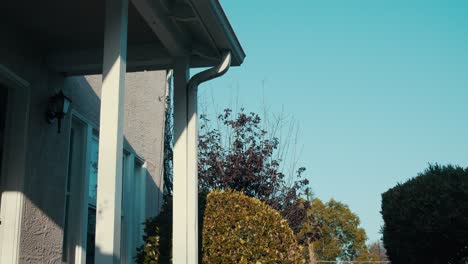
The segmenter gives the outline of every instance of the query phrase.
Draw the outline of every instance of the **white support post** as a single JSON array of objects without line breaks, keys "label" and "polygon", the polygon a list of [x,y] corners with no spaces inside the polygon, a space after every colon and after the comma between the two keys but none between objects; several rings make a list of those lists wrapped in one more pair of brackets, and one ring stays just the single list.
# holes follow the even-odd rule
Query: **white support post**
[{"label": "white support post", "polygon": [[198,264],[198,138],[197,115],[197,87],[192,87],[188,86],[187,110],[188,112],[187,116],[188,120],[187,129],[187,189],[187,220],[188,232],[187,236],[188,244],[188,263],[194,264]]},{"label": "white support post", "polygon": [[175,143],[174,150],[173,209],[173,264],[194,264],[198,263],[198,220],[197,216],[198,210],[197,162],[197,135],[196,112],[196,92],[188,91],[189,69],[189,63],[187,58],[177,58],[174,72],[174,127]]},{"label": "white support post", "polygon": [[174,135],[175,141],[174,148],[173,197],[173,264],[183,264],[187,263],[187,237],[187,192],[187,154],[186,150],[187,142],[187,87],[189,76],[189,71],[187,59],[181,58],[176,60],[174,72]]},{"label": "white support post", "polygon": [[106,0],[105,7],[104,53],[103,64],[103,78],[101,98],[100,129],[98,168],[97,197],[95,252],[95,263],[104,264],[113,264],[120,260],[121,207],[122,193],[122,166],[123,144],[123,119],[126,64],[128,8],[128,0]]}]

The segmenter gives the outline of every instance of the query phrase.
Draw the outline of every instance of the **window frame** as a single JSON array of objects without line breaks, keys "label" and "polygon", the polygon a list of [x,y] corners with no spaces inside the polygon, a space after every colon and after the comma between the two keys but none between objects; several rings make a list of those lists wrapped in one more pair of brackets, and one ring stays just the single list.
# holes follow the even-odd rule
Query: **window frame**
[{"label": "window frame", "polygon": [[[142,244],[143,227],[142,224],[146,218],[144,212],[146,201],[145,196],[147,171],[145,161],[130,148],[124,144],[123,151],[122,195],[121,250],[121,263],[133,263],[133,258],[136,253],[136,248]],[[68,250],[75,250],[74,260],[62,260],[62,263],[86,263],[86,255],[88,224],[89,214],[88,215],[89,201],[89,186],[92,149],[91,148],[92,141],[95,140],[99,143],[99,133],[98,126],[84,117],[76,111],[72,109],[70,121],[70,130],[72,127],[72,122],[79,122],[83,124],[84,134],[85,134],[84,159],[81,163],[83,167],[83,176],[79,184],[70,187],[80,198],[80,210],[66,210],[64,216],[64,225],[67,219],[77,218],[79,223],[68,227],[64,232],[63,238],[69,239],[64,243],[68,248],[63,248],[62,253]],[[65,186],[65,195],[70,195],[67,191],[68,180],[71,178],[71,174],[67,172],[67,182]]]}]

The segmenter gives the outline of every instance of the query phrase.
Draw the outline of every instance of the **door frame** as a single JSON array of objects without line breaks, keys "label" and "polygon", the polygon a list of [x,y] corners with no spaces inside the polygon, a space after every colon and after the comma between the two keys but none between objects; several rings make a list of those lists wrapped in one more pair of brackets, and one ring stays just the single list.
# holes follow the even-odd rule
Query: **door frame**
[{"label": "door frame", "polygon": [[[67,248],[62,249],[68,251],[67,254],[73,258],[68,258],[66,262],[62,259],[62,263],[67,263],[85,264],[86,260],[88,217],[88,204],[89,176],[91,153],[91,147],[92,141],[96,138],[99,142],[99,126],[82,115],[74,109],[71,110],[70,128],[73,126],[79,129],[79,137],[81,138],[76,140],[82,144],[77,154],[80,156],[72,160],[82,168],[75,172],[67,175],[67,180],[71,180],[70,185],[72,196],[70,196],[70,208],[77,208],[79,209],[64,213],[69,220],[67,227]],[[130,146],[124,144],[123,151],[124,163],[122,177],[122,204],[123,208],[122,213],[126,223],[121,230],[122,234],[127,234],[127,237],[120,237],[126,240],[125,247],[121,247],[121,263],[134,263],[133,258],[135,255],[137,246],[141,245],[141,237],[143,233],[143,226],[142,224],[145,219],[145,200],[146,177],[147,173],[145,160],[137,155]],[[138,199],[134,196],[137,194],[136,190],[140,190]],[[135,167],[136,162],[140,165]],[[68,170],[74,169],[69,166]]]},{"label": "door frame", "polygon": [[27,172],[27,156],[29,112],[30,98],[30,85],[31,84],[0,63],[0,82],[6,86],[8,90],[7,105],[4,136],[3,141],[4,150],[2,164],[1,178],[3,190],[1,194],[0,229],[0,263],[19,263],[19,257],[21,234],[22,217],[25,197],[24,192],[24,179]]},{"label": "door frame", "polygon": [[68,163],[67,174],[67,185],[70,184],[70,190],[65,187],[65,192],[70,191],[68,195],[69,205],[64,211],[64,221],[63,226],[65,226],[65,218],[68,222],[66,231],[64,228],[64,241],[62,250],[62,254],[67,254],[66,262],[62,257],[62,263],[86,264],[86,244],[87,240],[86,231],[88,222],[87,217],[88,183],[89,160],[90,152],[89,146],[93,131],[92,125],[74,110],[72,110],[69,127],[77,129],[75,130],[74,148],[69,148],[69,154],[74,163],[73,168]]}]

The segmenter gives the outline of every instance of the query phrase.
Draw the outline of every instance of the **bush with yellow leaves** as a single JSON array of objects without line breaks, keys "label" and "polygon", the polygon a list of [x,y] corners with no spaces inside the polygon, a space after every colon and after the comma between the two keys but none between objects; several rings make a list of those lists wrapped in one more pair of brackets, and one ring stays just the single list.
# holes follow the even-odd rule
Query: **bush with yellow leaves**
[{"label": "bush with yellow leaves", "polygon": [[287,222],[278,212],[259,200],[234,191],[213,191],[208,195],[203,219],[202,244],[202,259],[203,263],[304,263],[306,263],[301,253],[302,249],[297,243],[294,235]]}]

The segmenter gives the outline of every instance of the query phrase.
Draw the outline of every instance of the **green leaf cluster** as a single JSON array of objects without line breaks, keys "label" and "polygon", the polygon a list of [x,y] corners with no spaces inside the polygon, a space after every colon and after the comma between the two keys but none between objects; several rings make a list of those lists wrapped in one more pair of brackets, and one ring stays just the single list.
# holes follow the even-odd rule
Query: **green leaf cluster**
[{"label": "green leaf cluster", "polygon": [[159,259],[160,252],[159,251],[159,236],[153,236],[148,238],[142,249],[144,253],[143,258],[143,262],[147,264],[157,264]]}]

